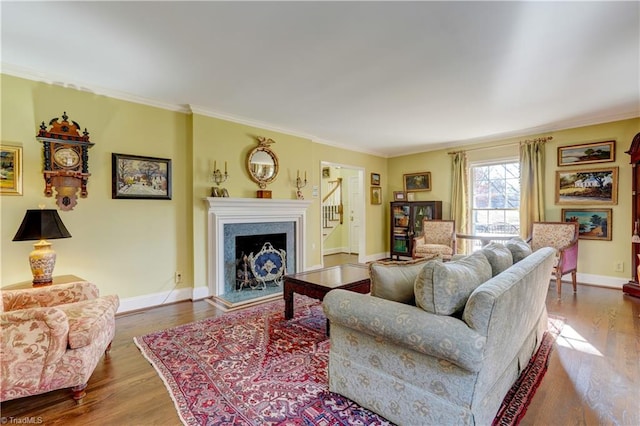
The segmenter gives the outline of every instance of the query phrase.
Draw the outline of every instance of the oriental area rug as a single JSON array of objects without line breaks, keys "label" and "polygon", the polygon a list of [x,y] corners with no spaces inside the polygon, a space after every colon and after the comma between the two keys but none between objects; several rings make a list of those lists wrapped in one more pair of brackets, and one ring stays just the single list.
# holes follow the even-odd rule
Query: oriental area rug
[{"label": "oriental area rug", "polygon": [[[186,425],[378,425],[391,425],[387,420],[328,390],[327,366],[330,342],[326,334],[326,320],[319,301],[295,294],[295,317],[290,320],[284,320],[284,300],[278,300],[238,311],[134,338],[136,345],[162,378],[173,400],[181,420]],[[518,424],[546,370],[548,359],[556,334],[547,332],[538,352],[505,399],[493,424],[500,425]]]}]

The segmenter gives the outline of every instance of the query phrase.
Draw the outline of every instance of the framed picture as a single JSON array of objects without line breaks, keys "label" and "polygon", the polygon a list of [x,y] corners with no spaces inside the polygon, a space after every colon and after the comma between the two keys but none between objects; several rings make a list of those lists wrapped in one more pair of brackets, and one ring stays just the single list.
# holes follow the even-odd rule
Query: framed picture
[{"label": "framed picture", "polygon": [[380,174],[378,173],[371,173],[371,185],[379,186],[381,181]]},{"label": "framed picture", "polygon": [[22,147],[5,144],[0,144],[0,194],[5,195],[22,195],[22,182],[23,178],[22,173]]},{"label": "framed picture", "polygon": [[382,198],[381,187],[372,187],[371,186],[370,191],[371,204],[377,205],[382,204]]},{"label": "framed picture", "polygon": [[579,222],[579,239],[599,240],[612,241],[612,209],[606,209],[587,208],[583,209],[562,209],[562,222]]},{"label": "framed picture", "polygon": [[394,200],[397,201],[405,201],[406,199],[406,195],[404,191],[395,191],[393,192]]},{"label": "framed picture", "polygon": [[171,200],[171,160],[167,159],[123,154],[112,153],[112,198],[117,199],[158,199]]},{"label": "framed picture", "polygon": [[403,174],[404,191],[408,192],[431,191],[431,172],[419,172],[421,173]]},{"label": "framed picture", "polygon": [[563,166],[596,163],[612,162],[615,161],[615,140],[600,142],[567,146],[562,147],[558,147],[558,153],[557,158],[558,166]]},{"label": "framed picture", "polygon": [[330,168],[328,167],[323,167],[322,170],[322,177],[325,178],[330,178]]},{"label": "framed picture", "polygon": [[618,167],[611,168],[583,169],[568,171],[556,171],[556,204],[617,204],[618,180]]}]

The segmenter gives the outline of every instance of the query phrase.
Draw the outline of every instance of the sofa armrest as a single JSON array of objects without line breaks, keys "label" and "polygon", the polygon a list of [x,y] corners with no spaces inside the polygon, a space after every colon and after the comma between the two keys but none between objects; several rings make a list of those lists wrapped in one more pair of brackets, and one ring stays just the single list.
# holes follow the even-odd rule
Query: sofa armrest
[{"label": "sofa armrest", "polygon": [[[6,380],[47,381],[54,371],[51,367],[61,359],[67,348],[68,340],[69,324],[66,314],[57,308],[34,308],[0,313],[0,328],[2,343],[2,381],[4,385]],[[13,371],[12,366],[20,366],[24,367]],[[24,366],[30,367],[26,370]]]},{"label": "sofa armrest", "polygon": [[10,311],[40,307],[50,307],[87,300],[94,299],[99,296],[99,290],[95,284],[85,281],[78,281],[76,282],[16,290],[2,290],[2,300],[4,311]]},{"label": "sofa armrest", "polygon": [[323,309],[330,322],[376,337],[380,337],[424,354],[448,361],[471,372],[478,372],[481,366],[486,338],[471,329],[462,321],[454,317],[431,314],[417,307],[344,290],[337,289],[329,292],[323,300]]},{"label": "sofa armrest", "polygon": [[569,271],[577,269],[578,251],[578,241],[576,240],[570,244],[558,250],[559,255],[558,264],[558,269],[561,271]]}]

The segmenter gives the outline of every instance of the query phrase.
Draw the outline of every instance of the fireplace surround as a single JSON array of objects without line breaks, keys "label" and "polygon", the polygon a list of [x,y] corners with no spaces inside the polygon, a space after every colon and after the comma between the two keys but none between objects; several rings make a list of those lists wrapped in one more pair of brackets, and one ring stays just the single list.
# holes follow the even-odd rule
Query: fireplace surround
[{"label": "fireplace surround", "polygon": [[205,199],[208,209],[207,239],[208,243],[207,264],[208,270],[207,274],[209,293],[213,299],[228,307],[234,307],[254,302],[267,297],[276,297],[282,294],[282,287],[277,285],[269,286],[265,289],[249,292],[236,290],[236,240],[238,236],[246,237],[254,234],[258,240],[272,234],[285,234],[286,248],[286,273],[304,272],[306,221],[306,210],[313,201],[307,200],[257,199],[243,198],[209,197]]}]

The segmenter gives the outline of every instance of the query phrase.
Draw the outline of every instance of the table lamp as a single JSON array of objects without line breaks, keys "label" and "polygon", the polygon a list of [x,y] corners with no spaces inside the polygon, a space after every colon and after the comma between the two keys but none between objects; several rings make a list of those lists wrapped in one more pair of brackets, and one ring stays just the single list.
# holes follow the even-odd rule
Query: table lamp
[{"label": "table lamp", "polygon": [[19,229],[13,239],[13,241],[39,241],[34,244],[34,249],[29,256],[29,261],[33,277],[33,286],[47,285],[52,283],[52,275],[56,259],[56,252],[51,248],[51,244],[45,240],[50,239],[69,238],[71,235],[64,225],[55,209],[37,209],[27,211]]}]

